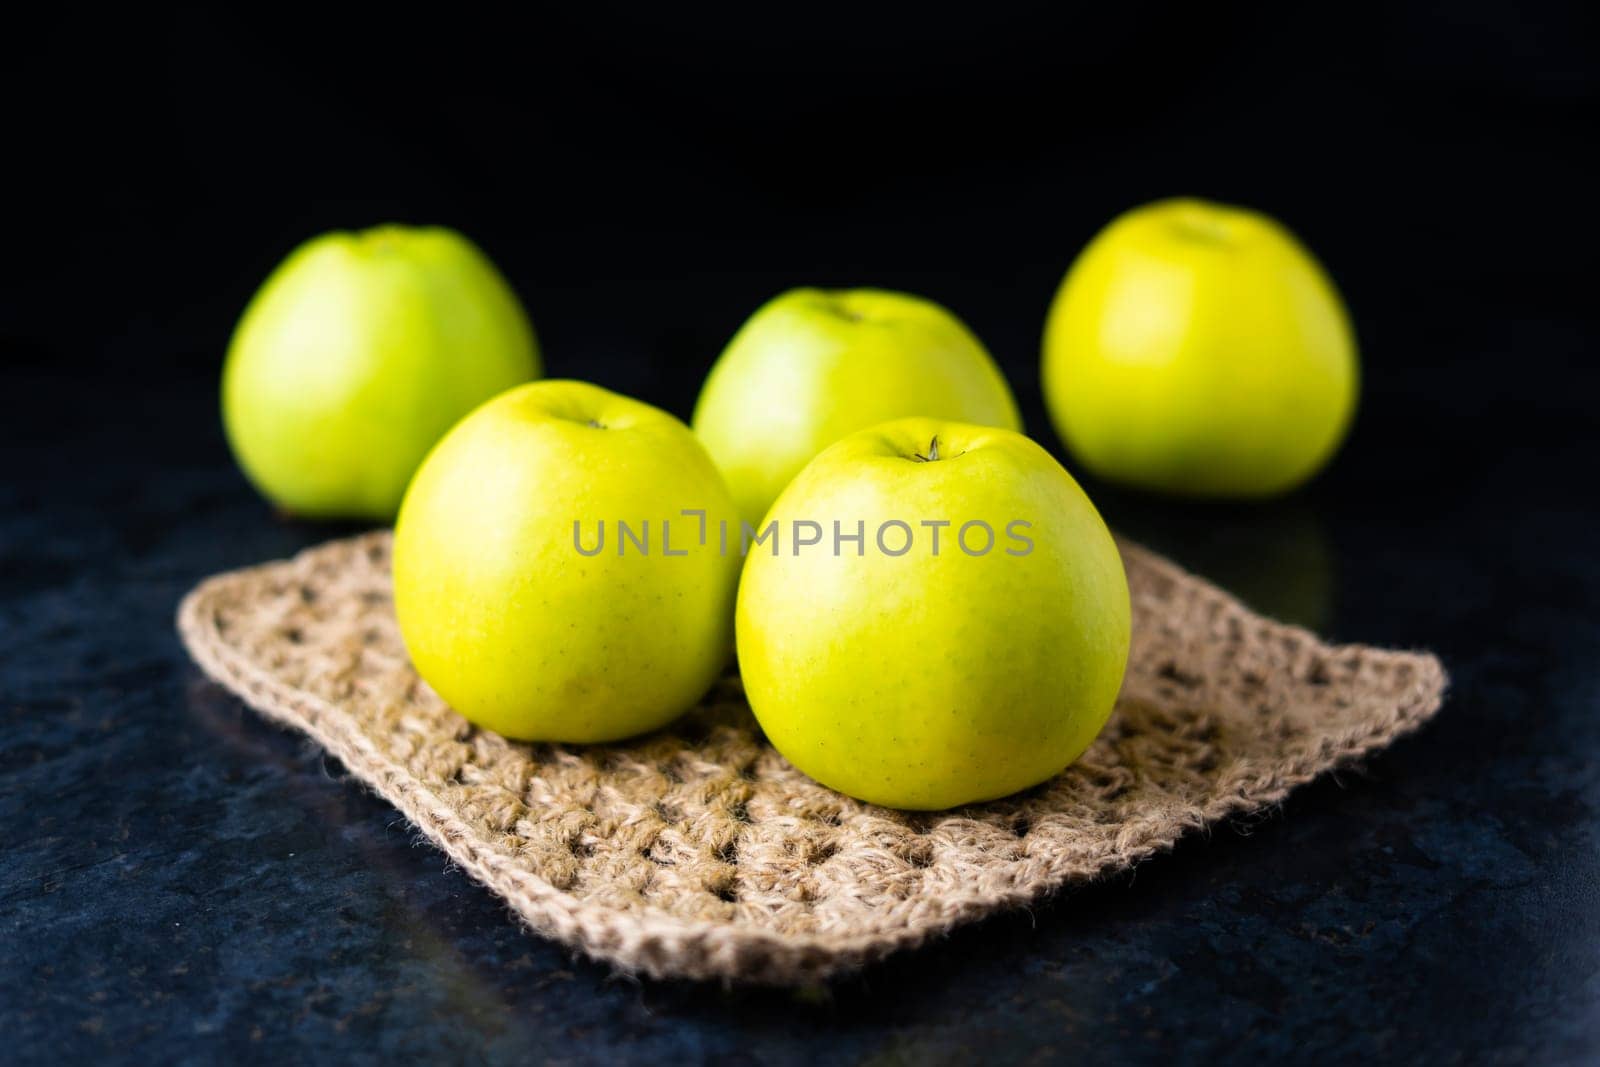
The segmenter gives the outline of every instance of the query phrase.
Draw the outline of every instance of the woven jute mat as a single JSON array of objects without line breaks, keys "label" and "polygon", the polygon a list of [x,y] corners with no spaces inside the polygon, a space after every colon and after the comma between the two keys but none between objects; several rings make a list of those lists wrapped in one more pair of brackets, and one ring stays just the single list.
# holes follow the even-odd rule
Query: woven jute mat
[{"label": "woven jute mat", "polygon": [[323,544],[296,557],[210,578],[183,600],[178,619],[183,641],[203,670],[264,715],[306,732],[397,808],[467,872],[500,894],[533,929],[628,971],[658,976],[790,984],[814,981],[937,937],[953,927],[1133,865],[1198,828],[1280,802],[1291,789],[1414,730],[1439,708],[1447,678],[1435,657],[1356,646],[1330,647],[1306,631],[1262,619],[1222,592],[1135,544],[1121,543],[1133,600],[1133,648],[1122,697],[1103,734],[1073,767],[1040,787],[1008,799],[942,813],[902,813],[853,801],[805,778],[764,742],[735,676],[728,676],[693,712],[665,731],[623,744],[589,747],[514,743],[474,727],[442,703],[410,667],[392,611],[387,532]]}]

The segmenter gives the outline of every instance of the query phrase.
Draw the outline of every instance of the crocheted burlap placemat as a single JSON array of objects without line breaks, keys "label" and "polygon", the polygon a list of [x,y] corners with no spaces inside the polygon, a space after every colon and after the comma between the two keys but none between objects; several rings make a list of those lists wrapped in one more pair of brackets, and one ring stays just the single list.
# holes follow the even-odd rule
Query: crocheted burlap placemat
[{"label": "crocheted burlap placemat", "polygon": [[216,576],[192,591],[178,611],[182,638],[200,667],[260,712],[308,733],[396,807],[468,872],[502,896],[535,930],[634,973],[784,984],[815,980],[923,942],[963,923],[1137,863],[1195,828],[1279,802],[1290,789],[1415,729],[1439,708],[1447,677],[1433,656],[1321,644],[1311,633],[1258,618],[1229,596],[1136,545],[1121,543],[1133,597],[1133,648],[1122,697],[1103,734],[1072,768],[1040,787],[1008,799],[944,813],[907,814],[855,802],[809,780],[764,743],[734,675],[721,682],[698,708],[668,730],[628,743],[593,747],[517,744],[472,726],[442,703],[411,669],[391,609],[387,532],[317,546],[292,559]]}]

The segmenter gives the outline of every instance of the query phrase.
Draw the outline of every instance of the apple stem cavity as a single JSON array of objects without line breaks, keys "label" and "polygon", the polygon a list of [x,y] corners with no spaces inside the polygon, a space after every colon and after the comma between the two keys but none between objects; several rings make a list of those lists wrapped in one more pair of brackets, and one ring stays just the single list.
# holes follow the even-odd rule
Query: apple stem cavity
[{"label": "apple stem cavity", "polygon": [[860,322],[865,320],[865,314],[858,309],[850,305],[842,295],[836,294],[826,294],[822,304],[830,312],[848,322]]}]

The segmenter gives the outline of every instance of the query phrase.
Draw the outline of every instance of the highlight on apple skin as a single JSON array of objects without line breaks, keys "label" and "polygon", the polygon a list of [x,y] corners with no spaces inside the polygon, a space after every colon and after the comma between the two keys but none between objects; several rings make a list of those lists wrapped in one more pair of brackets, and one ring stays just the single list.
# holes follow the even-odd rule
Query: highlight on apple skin
[{"label": "highlight on apple skin", "polygon": [[795,766],[823,784],[861,800],[898,808],[934,810],[1005,796],[1053,777],[1080,756],[1108,720],[1123,678],[1131,640],[1129,592],[1119,552],[1099,513],[1067,471],[1037,443],[1012,430],[912,417],[851,434],[820,453],[785,489],[765,519],[784,537],[813,523],[864,537],[802,551],[798,536],[747,556],[739,587],[736,626],[738,658],[747,698],[769,741]]},{"label": "highlight on apple skin", "polygon": [[1095,475],[1127,486],[1192,496],[1261,497],[1287,492],[1310,478],[1334,456],[1350,425],[1358,396],[1359,364],[1350,320],[1336,288],[1311,253],[1281,224],[1258,212],[1190,199],[1173,199],[1135,208],[1115,220],[1093,239],[1070,268],[1048,313],[1043,346],[1043,394],[1056,429],[1078,463]]},{"label": "highlight on apple skin", "polygon": [[[738,523],[732,499],[708,454],[683,422],[651,406],[581,381],[541,381],[506,391],[459,422],[428,455],[406,494],[395,530],[393,553],[394,601],[402,638],[418,672],[446,702],[472,722],[514,739],[581,743],[617,740],[661,727],[694,705],[731,661],[734,595],[741,560],[703,532]],[[601,552],[576,535],[619,520],[630,521],[644,541],[629,545],[617,527]],[[673,523],[669,540],[657,522]]]},{"label": "highlight on apple skin", "polygon": [[460,418],[491,396],[540,375],[541,367],[534,331],[518,299],[490,261],[466,237],[446,228],[387,225],[360,232],[332,232],[303,243],[278,266],[250,302],[231,340],[222,377],[222,412],[229,445],[252,484],[282,510],[302,516],[393,520],[407,484],[430,447]]},{"label": "highlight on apple skin", "polygon": [[920,415],[1021,430],[1021,418],[1007,382],[983,344],[954,314],[933,301],[910,294],[877,289],[827,290],[801,287],[779,295],[757,310],[736,333],[709,373],[693,413],[692,426],[722,470],[745,522],[756,524],[789,481],[821,450],[846,434],[895,418]]}]

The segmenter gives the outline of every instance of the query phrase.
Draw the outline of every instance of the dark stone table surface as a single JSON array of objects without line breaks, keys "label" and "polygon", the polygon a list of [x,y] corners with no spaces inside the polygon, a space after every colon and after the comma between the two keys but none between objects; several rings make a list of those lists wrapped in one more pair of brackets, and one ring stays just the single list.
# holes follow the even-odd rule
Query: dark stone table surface
[{"label": "dark stone table surface", "polygon": [[[0,1062],[340,1060],[959,1063],[989,1061],[1128,1060],[1583,1062],[1600,1054],[1600,629],[1592,348],[1580,324],[1501,318],[1435,341],[1462,360],[1370,375],[1361,422],[1339,462],[1310,488],[1275,504],[1231,508],[1146,500],[1091,487],[1111,522],[1238,591],[1259,608],[1343,639],[1437,650],[1454,680],[1437,720],[1360,768],[1314,784],[1265,817],[1196,837],[1134,871],[1024,913],[998,918],[829,987],[790,993],[634,981],[522,931],[504,908],[307,741],[263,722],[189,664],[172,629],[178,598],[204,575],[293,552],[346,529],[278,521],[231,466],[217,423],[213,374],[31,368],[6,373],[0,520]],[[1031,426],[1044,426],[1036,395],[1024,392]]]}]

